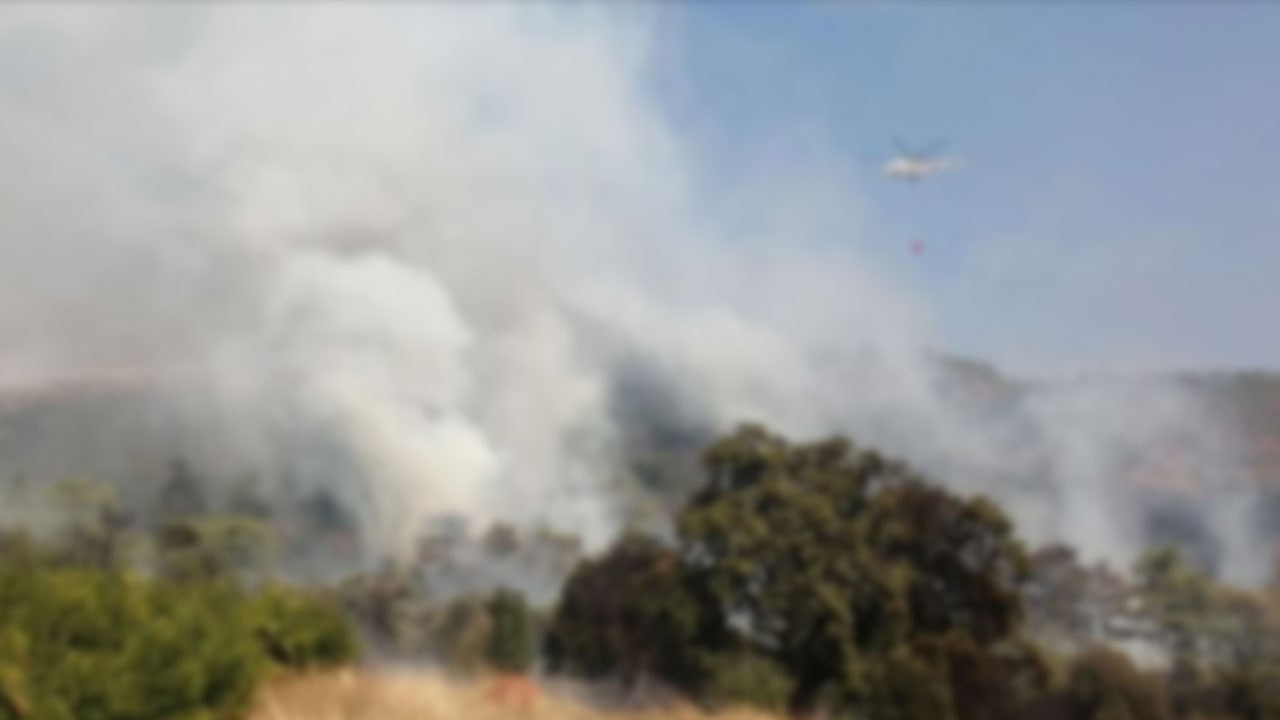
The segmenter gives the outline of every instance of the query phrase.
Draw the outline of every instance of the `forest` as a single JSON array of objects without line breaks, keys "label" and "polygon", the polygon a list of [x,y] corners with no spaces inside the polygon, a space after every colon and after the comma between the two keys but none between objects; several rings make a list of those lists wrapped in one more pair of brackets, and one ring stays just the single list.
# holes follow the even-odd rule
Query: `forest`
[{"label": "forest", "polygon": [[[670,534],[627,533],[604,552],[586,557],[572,537],[497,524],[475,538],[456,528],[424,542],[417,559],[358,570],[323,582],[300,580],[288,567],[281,528],[250,499],[215,509],[202,499],[190,468],[176,464],[154,510],[144,515],[121,508],[106,483],[73,478],[48,489],[49,523],[38,532],[8,529],[0,546],[0,716],[17,719],[238,718],[266,680],[326,668],[414,659],[461,675],[496,672],[574,678],[608,689],[618,700],[666,697],[656,687],[710,709],[749,705],[789,716],[911,720],[1280,718],[1280,584],[1257,589],[1226,586],[1171,548],[1154,547],[1129,569],[1083,563],[1068,546],[1028,547],[1003,509],[990,498],[958,496],[901,461],[844,437],[795,442],[758,425],[745,425],[711,443],[702,454],[698,488],[680,507]],[[545,566],[567,578],[557,592],[540,595],[485,582],[485,565]]]}]

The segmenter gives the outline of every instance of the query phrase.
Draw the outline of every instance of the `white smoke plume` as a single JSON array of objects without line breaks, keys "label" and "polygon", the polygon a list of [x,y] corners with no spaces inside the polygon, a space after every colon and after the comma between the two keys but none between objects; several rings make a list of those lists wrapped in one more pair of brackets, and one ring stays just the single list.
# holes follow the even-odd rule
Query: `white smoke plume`
[{"label": "white smoke plume", "polygon": [[[801,435],[847,429],[860,441],[905,454],[938,478],[1006,501],[1034,540],[1071,540],[1091,555],[1127,559],[1142,542],[1138,503],[1116,484],[1120,457],[1169,436],[1204,428],[1204,412],[1161,388],[1140,399],[1066,392],[1030,397],[987,418],[950,400],[923,349],[934,343],[927,307],[859,253],[856,189],[836,162],[782,162],[730,192],[711,192],[648,87],[653,28],[638,12],[518,4],[59,5],[0,8],[0,384],[15,386],[121,376],[181,391],[220,422],[194,429],[212,457],[262,470],[258,481],[270,485],[272,465],[291,452],[307,454],[302,483],[339,485],[379,550],[406,553],[429,515],[452,511],[477,521],[548,522],[600,546],[622,522],[607,482],[619,467],[625,431],[617,405],[632,402],[715,429],[749,418]],[[649,377],[631,397],[619,390],[629,367]],[[820,248],[808,235],[847,233],[848,246]],[[1230,511],[1214,527],[1238,525]]]}]

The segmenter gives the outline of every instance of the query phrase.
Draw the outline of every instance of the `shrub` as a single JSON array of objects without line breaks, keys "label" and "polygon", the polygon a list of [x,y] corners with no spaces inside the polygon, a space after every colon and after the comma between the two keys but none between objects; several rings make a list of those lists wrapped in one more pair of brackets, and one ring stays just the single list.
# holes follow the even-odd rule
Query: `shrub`
[{"label": "shrub", "polygon": [[0,585],[5,589],[0,604],[0,706],[8,716],[44,720],[91,720],[232,717],[243,710],[261,674],[261,653],[245,629],[242,598],[233,588],[203,588],[198,592],[184,592],[116,572],[82,568],[54,568],[5,564],[0,570]]},{"label": "shrub", "polygon": [[749,654],[718,656],[709,662],[708,680],[705,691],[706,699],[713,704],[726,706],[745,705],[776,712],[784,711],[794,688],[794,683],[783,667],[769,659]]},{"label": "shrub", "polygon": [[70,567],[41,562],[28,553],[0,558],[0,718],[31,720],[205,720],[240,717],[270,663],[300,669],[345,662],[355,656],[355,639],[342,614],[323,598],[275,587],[249,598],[231,581],[170,583],[151,581],[119,570],[96,567]]},{"label": "shrub", "polygon": [[357,641],[353,629],[336,601],[315,593],[277,586],[271,586],[263,590],[252,602],[253,631],[268,658],[277,665],[290,669],[303,670],[330,667],[350,662],[358,655]]}]

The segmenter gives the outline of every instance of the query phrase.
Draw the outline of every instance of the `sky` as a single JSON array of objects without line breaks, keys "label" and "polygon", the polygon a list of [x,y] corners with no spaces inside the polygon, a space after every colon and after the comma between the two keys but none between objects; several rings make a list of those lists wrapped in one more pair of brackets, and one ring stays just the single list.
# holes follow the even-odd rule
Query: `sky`
[{"label": "sky", "polygon": [[[812,233],[794,243],[850,243],[927,301],[946,350],[992,361],[1013,372],[1039,374],[1221,368],[1280,368],[1280,334],[1268,330],[1280,300],[1273,274],[1280,265],[1280,92],[1280,6],[1263,3],[920,3],[916,4],[713,2],[661,5],[652,77],[653,90],[711,184],[732,187],[738,177],[761,175],[761,163],[798,161],[823,168],[860,217],[860,231],[844,237]],[[894,137],[918,146],[943,139],[968,167],[914,187],[889,183],[877,171],[892,153]],[[919,257],[908,250],[915,239],[925,244]]]}]

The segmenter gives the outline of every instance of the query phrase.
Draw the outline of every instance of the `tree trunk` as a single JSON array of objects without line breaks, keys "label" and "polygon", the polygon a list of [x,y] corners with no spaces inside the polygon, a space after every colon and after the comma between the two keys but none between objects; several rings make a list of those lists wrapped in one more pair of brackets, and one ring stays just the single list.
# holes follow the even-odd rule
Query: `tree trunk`
[{"label": "tree trunk", "polygon": [[820,692],[825,682],[821,676],[805,673],[800,676],[788,702],[789,713],[792,717],[801,718],[810,718],[815,716],[819,708],[817,706]]}]

